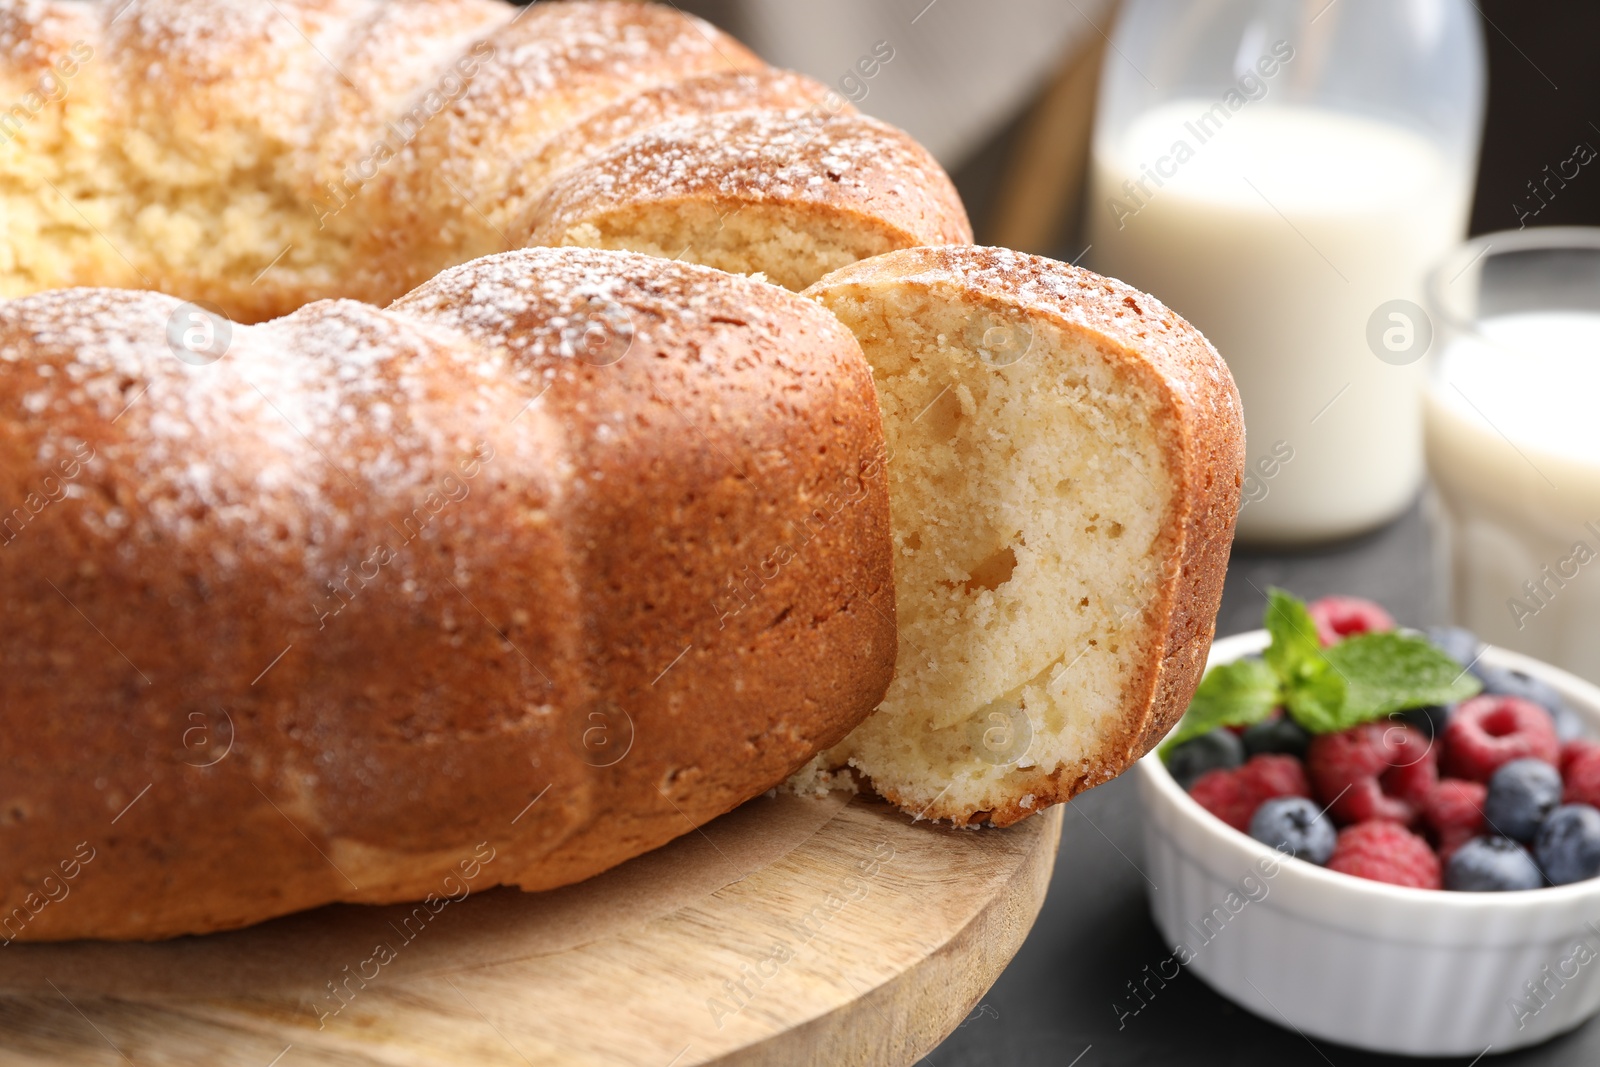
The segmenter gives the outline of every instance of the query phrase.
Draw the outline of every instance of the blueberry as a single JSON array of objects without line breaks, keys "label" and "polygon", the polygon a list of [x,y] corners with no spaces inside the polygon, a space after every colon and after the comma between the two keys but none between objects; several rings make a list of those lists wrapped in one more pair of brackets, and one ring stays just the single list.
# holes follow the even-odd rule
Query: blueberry
[{"label": "blueberry", "polygon": [[1543,823],[1535,843],[1535,851],[1540,865],[1552,884],[1560,885],[1591,878],[1600,873],[1600,812],[1590,805],[1570,804],[1556,808]]},{"label": "blueberry", "polygon": [[1484,808],[1484,817],[1490,827],[1506,837],[1525,842],[1532,841],[1538,832],[1541,823],[1561,802],[1563,782],[1557,769],[1540,759],[1524,758],[1507,762],[1498,768],[1490,778]]},{"label": "blueberry", "polygon": [[1304,757],[1311,739],[1309,732],[1285,715],[1254,724],[1245,730],[1241,738],[1246,752],[1251,756],[1262,754],[1289,754],[1300,758]]},{"label": "blueberry", "polygon": [[1471,631],[1461,627],[1450,626],[1446,627],[1430,627],[1425,631],[1428,640],[1465,668],[1475,664],[1483,648],[1483,642]]},{"label": "blueberry", "polygon": [[1431,705],[1404,710],[1390,716],[1395,720],[1418,730],[1430,739],[1440,735],[1449,721],[1453,711],[1453,706],[1439,705]]},{"label": "blueberry", "polygon": [[1503,837],[1476,837],[1457,849],[1446,865],[1443,879],[1444,887],[1449,890],[1479,892],[1535,889],[1543,886],[1543,877],[1532,857],[1522,845]]},{"label": "blueberry", "polygon": [[1558,691],[1544,681],[1517,670],[1487,666],[1480,663],[1473,671],[1483,683],[1485,693],[1516,697],[1530,701],[1544,708],[1554,721],[1559,739],[1564,742],[1583,736],[1587,731],[1582,719],[1568,707]]},{"label": "blueberry", "polygon": [[1245,756],[1243,745],[1238,736],[1226,728],[1218,728],[1173,748],[1167,759],[1167,768],[1179,785],[1187,791],[1200,776],[1212,770],[1233,768],[1243,764]]},{"label": "blueberry", "polygon": [[1315,802],[1304,797],[1286,796],[1267,800],[1258,807],[1250,823],[1250,833],[1253,838],[1271,847],[1317,864],[1325,864],[1333,852],[1338,835],[1331,821]]}]

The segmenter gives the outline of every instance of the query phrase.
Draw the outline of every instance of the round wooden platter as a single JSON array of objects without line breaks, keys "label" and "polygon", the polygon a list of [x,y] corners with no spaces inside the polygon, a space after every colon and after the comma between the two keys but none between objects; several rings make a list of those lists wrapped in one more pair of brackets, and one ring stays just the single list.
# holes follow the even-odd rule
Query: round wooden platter
[{"label": "round wooden platter", "polygon": [[538,895],[492,889],[431,912],[410,907],[329,907],[232,933],[153,944],[10,945],[0,950],[0,1061],[7,1064],[409,1067],[542,1067],[558,1064],[676,1067],[759,1064],[902,1065],[913,1063],[959,1024],[1020,947],[1043,902],[1060,833],[1059,807],[1004,830],[959,831],[916,822],[875,800],[838,794],[824,799],[762,797],[666,847],[580,885]]}]

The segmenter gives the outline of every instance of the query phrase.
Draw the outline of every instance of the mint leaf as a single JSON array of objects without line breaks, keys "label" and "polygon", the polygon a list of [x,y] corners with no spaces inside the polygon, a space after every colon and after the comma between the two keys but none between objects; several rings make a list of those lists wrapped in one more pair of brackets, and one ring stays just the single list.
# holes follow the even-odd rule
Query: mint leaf
[{"label": "mint leaf", "polygon": [[1163,759],[1176,746],[1221,726],[1248,725],[1265,719],[1280,701],[1280,686],[1275,672],[1262,660],[1242,659],[1213,667],[1205,674],[1180,724],[1162,748]]},{"label": "mint leaf", "polygon": [[1285,706],[1290,716],[1300,725],[1313,734],[1336,732],[1346,727],[1340,721],[1347,703],[1347,686],[1345,678],[1324,658],[1301,663],[1295,677],[1285,684]]},{"label": "mint leaf", "polygon": [[1317,669],[1324,661],[1316,627],[1304,603],[1289,593],[1277,587],[1268,587],[1268,603],[1263,622],[1271,637],[1271,643],[1264,653],[1264,659],[1285,683]]},{"label": "mint leaf", "polygon": [[1360,634],[1323,649],[1306,605],[1287,591],[1272,587],[1264,622],[1272,640],[1260,660],[1238,660],[1207,671],[1178,727],[1160,749],[1164,760],[1174,747],[1220,726],[1248,725],[1263,720],[1280,704],[1297,723],[1315,735],[1336,732],[1410,708],[1463,701],[1480,691],[1482,684],[1440,649],[1421,636],[1391,632]]},{"label": "mint leaf", "polygon": [[1291,594],[1277,587],[1269,587],[1264,623],[1271,636],[1271,643],[1264,653],[1265,660],[1278,675],[1283,691],[1283,702],[1291,717],[1312,733],[1333,732],[1346,699],[1345,680],[1330,664],[1321,645],[1315,624],[1305,604]]},{"label": "mint leaf", "polygon": [[1479,693],[1482,684],[1453,659],[1421,636],[1385,632],[1357,635],[1325,650],[1326,660],[1347,682],[1347,692],[1334,729],[1343,729],[1409,708],[1458,702]]}]

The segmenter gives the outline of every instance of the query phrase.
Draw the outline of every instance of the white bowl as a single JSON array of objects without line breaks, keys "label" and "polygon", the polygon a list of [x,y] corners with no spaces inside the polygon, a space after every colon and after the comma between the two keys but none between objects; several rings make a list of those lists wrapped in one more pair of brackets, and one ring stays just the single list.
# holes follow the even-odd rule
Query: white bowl
[{"label": "white bowl", "polygon": [[[1204,811],[1172,778],[1153,750],[1139,764],[1139,786],[1144,808],[1144,845],[1153,919],[1180,962],[1230,999],[1265,1019],[1315,1037],[1375,1051],[1422,1056],[1475,1056],[1535,1044],[1575,1027],[1600,1010],[1600,878],[1560,887],[1505,893],[1465,893],[1405,888],[1344,875],[1274,851]],[[1600,735],[1600,688],[1526,656],[1491,647],[1481,657],[1484,664],[1519,669],[1550,683]],[[1211,650],[1210,665],[1229,661],[1267,646],[1265,630],[1219,640]]]}]

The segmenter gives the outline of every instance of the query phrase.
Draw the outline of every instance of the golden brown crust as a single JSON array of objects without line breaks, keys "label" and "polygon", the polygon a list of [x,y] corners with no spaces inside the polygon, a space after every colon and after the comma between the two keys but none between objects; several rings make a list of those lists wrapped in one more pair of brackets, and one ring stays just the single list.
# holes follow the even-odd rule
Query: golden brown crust
[{"label": "golden brown crust", "polygon": [[909,807],[924,817],[1007,825],[1116,776],[1151,749],[1183,714],[1202,673],[1214,631],[1242,485],[1244,430],[1238,393],[1223,359],[1198,331],[1161,302],[1118,281],[1041,257],[983,247],[912,248],[861,262],[831,274],[812,290],[889,282],[957,287],[973,297],[1041,316],[1123,362],[1124,372],[1139,379],[1162,402],[1156,416],[1165,440],[1165,465],[1172,477],[1170,504],[1162,523],[1160,579],[1140,614],[1147,646],[1144,667],[1125,689],[1126,714],[1120,730],[1106,735],[1087,772],[1068,777],[1061,771],[1015,776],[1011,802],[984,813],[938,805]]},{"label": "golden brown crust", "polygon": [[576,227],[590,225],[607,237],[627,241],[635,224],[646,234],[657,225],[658,212],[679,205],[707,207],[723,221],[742,212],[781,210],[799,229],[811,222],[821,230],[830,225],[853,240],[876,239],[876,252],[919,245],[966,244],[973,240],[969,221],[952,183],[928,152],[903,132],[866,116],[811,109],[733,111],[659,125],[558,176],[528,212],[529,245],[570,243]]},{"label": "golden brown crust", "polygon": [[444,108],[420,124],[395,155],[353,199],[358,227],[354,260],[367,279],[360,296],[376,301],[403,293],[451,264],[517,247],[522,243],[509,227],[521,205],[509,195],[517,163],[572,123],[629,95],[703,74],[760,69],[765,65],[732,37],[670,6],[611,0],[529,5],[470,52],[471,74]]},{"label": "golden brown crust", "polygon": [[[625,708],[634,719],[635,755],[596,773],[597,816],[519,885],[534,890],[576,881],[619,861],[619,839],[635,843],[629,854],[672,838],[781,780],[858,723],[887,688],[896,652],[884,445],[871,375],[850,333],[828,313],[799,314],[799,299],[753,281],[721,294],[720,272],[673,263],[698,286],[650,284],[628,304],[637,333],[626,342],[630,357],[607,368],[586,368],[549,350],[549,330],[506,308],[524,278],[504,278],[498,291],[483,278],[490,264],[513,266],[538,278],[554,298],[593,308],[595,284],[550,277],[547,263],[622,255],[630,262],[664,263],[622,253],[538,249],[475,263],[447,272],[394,305],[401,313],[430,315],[537,368],[551,404],[566,413],[566,430],[592,490],[576,496],[567,517],[573,540],[587,539],[594,549],[580,555],[588,606],[588,671],[597,681],[593,706]],[[618,411],[639,426],[631,442],[617,441]],[[695,377],[671,373],[678,364],[716,367]],[[783,397],[780,411],[758,412]],[[697,446],[670,445],[684,435]]]},{"label": "golden brown crust", "polygon": [[[393,902],[455,891],[442,882],[485,841],[497,854],[472,884],[544,888],[578,880],[683,833],[779,781],[865,716],[886,688],[895,655],[883,441],[869,375],[852,336],[820,308],[758,282],[625,253],[530,249],[455,268],[388,310],[330,301],[258,327],[234,327],[226,355],[203,366],[179,361],[168,341],[192,323],[174,298],[126,291],[72,290],[0,303],[0,501],[0,574],[11,636],[0,647],[0,720],[9,742],[0,756],[0,939],[151,938],[232,927],[330,901]],[[93,851],[61,903],[37,904],[81,844]]]},{"label": "golden brown crust", "polygon": [[[514,167],[508,195],[511,201],[532,207],[538,194],[561,171],[603,154],[620,143],[662,124],[732,111],[822,109],[854,114],[854,107],[823,84],[800,74],[769,68],[717,72],[663,85],[628,96],[580,120],[541,144]],[[528,234],[536,224],[524,208],[523,214],[507,228],[509,233]]]},{"label": "golden brown crust", "polygon": [[304,161],[307,200],[328,202],[335,195],[327,185],[372,180],[365,168],[347,176],[346,168],[379,165],[372,148],[385,143],[399,150],[421,126],[437,118],[438,105],[458,98],[479,70],[499,31],[517,14],[498,0],[387,0],[366,12],[343,33],[340,50],[328,58],[338,73],[313,105]]}]

